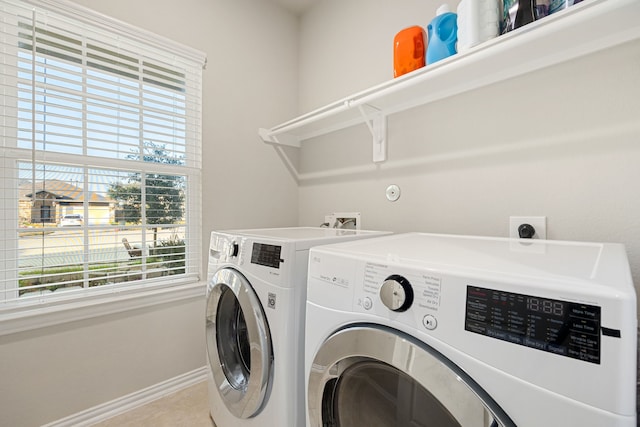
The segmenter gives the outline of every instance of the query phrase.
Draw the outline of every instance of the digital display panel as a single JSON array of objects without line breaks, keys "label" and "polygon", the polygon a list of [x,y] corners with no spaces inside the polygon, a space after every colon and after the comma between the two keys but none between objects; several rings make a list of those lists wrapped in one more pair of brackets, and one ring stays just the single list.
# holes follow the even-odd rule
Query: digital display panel
[{"label": "digital display panel", "polygon": [[281,246],[264,244],[257,243],[253,243],[252,253],[251,258],[251,263],[269,267],[279,269],[281,260]]},{"label": "digital display panel", "polygon": [[600,334],[601,308],[596,306],[513,293],[467,285],[465,325],[465,330],[512,343],[600,365]]}]

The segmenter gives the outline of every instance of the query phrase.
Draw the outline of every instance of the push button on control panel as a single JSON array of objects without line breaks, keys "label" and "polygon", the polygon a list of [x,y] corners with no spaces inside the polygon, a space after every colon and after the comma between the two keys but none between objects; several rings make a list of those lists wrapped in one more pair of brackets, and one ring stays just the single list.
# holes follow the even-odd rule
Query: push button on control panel
[{"label": "push button on control panel", "polygon": [[423,317],[423,325],[426,329],[431,330],[432,330],[436,329],[437,325],[437,319],[432,315],[428,314]]},{"label": "push button on control panel", "polygon": [[372,301],[370,297],[365,297],[363,301],[363,307],[365,310],[369,310],[371,309],[373,305]]}]

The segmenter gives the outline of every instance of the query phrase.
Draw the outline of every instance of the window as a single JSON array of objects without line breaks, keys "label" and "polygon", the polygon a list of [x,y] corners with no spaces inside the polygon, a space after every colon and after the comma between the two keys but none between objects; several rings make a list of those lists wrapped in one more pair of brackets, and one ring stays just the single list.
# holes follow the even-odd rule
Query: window
[{"label": "window", "polygon": [[200,224],[201,128],[201,75],[205,57],[201,53],[66,2],[54,0],[36,1],[4,0],[0,6],[0,42],[3,60],[0,65],[2,131],[2,190],[0,194],[2,247],[0,282],[0,309],[14,303],[48,301],[88,292],[92,289],[148,288],[196,281],[199,277],[201,234]]}]

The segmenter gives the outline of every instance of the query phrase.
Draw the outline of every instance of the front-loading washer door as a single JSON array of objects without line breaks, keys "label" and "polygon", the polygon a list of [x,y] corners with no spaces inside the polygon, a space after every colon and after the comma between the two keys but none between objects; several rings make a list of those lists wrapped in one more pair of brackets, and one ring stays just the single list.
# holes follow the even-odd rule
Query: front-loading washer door
[{"label": "front-loading washer door", "polygon": [[254,416],[264,407],[271,384],[273,357],[271,337],[266,318],[259,299],[247,279],[239,272],[230,268],[222,268],[215,273],[208,284],[206,310],[206,341],[208,358],[216,387],[224,404],[232,414],[238,418],[249,418]]},{"label": "front-loading washer door", "polygon": [[336,332],[325,341],[315,356],[310,373],[308,387],[308,405],[309,417],[312,427],[510,427],[516,426],[507,415],[478,384],[459,368],[431,347],[399,331],[376,325],[356,325]]}]

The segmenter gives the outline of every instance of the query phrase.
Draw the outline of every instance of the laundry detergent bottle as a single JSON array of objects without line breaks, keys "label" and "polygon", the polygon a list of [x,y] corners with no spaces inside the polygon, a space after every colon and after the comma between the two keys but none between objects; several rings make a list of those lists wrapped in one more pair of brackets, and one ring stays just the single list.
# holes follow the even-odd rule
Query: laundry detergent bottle
[{"label": "laundry detergent bottle", "polygon": [[428,37],[428,43],[426,57],[427,64],[431,64],[450,56],[456,54],[457,30],[457,15],[451,12],[448,4],[444,4],[438,8],[435,17],[427,27]]},{"label": "laundry detergent bottle", "polygon": [[457,9],[457,23],[458,27],[457,38],[457,52],[461,53],[473,47],[499,35],[500,25],[500,2],[503,0],[461,0]]}]

